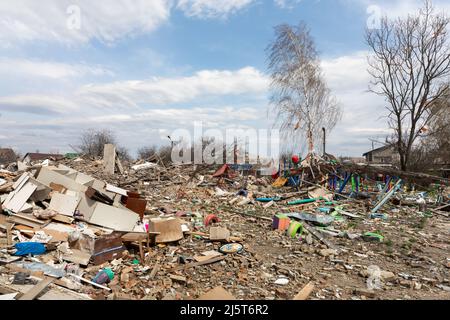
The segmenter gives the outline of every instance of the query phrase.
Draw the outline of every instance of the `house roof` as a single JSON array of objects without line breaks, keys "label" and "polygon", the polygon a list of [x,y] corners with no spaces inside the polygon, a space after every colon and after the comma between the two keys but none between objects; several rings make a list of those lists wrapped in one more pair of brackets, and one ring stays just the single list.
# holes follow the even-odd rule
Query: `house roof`
[{"label": "house roof", "polygon": [[36,161],[45,160],[51,158],[60,159],[64,158],[64,156],[59,154],[53,154],[35,153],[27,153],[24,157],[23,159],[29,157],[31,161]]},{"label": "house roof", "polygon": [[369,154],[372,153],[381,152],[388,149],[393,147],[393,145],[388,145],[381,147],[367,152],[363,154],[363,157],[365,157]]}]

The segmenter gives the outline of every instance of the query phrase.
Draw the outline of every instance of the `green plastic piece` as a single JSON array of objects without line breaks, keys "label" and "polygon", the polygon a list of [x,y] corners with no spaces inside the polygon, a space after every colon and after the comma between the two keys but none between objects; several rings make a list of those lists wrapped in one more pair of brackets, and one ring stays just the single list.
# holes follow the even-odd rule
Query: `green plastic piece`
[{"label": "green plastic piece", "polygon": [[293,222],[291,222],[291,224],[289,228],[288,229],[288,234],[291,238],[295,238],[297,235],[298,234],[302,235],[303,231],[303,224],[299,222],[295,221]]},{"label": "green plastic piece", "polygon": [[109,268],[106,268],[102,270],[108,275],[108,276],[110,280],[113,280],[114,276],[114,272]]},{"label": "green plastic piece", "polygon": [[312,203],[316,201],[316,199],[300,199],[302,200],[291,201],[293,202],[288,202],[288,205],[298,205],[303,204]]},{"label": "green plastic piece", "polygon": [[384,240],[384,236],[381,235],[377,233],[369,232],[367,232],[363,235],[366,237],[374,238],[378,238],[380,242],[383,242]]}]

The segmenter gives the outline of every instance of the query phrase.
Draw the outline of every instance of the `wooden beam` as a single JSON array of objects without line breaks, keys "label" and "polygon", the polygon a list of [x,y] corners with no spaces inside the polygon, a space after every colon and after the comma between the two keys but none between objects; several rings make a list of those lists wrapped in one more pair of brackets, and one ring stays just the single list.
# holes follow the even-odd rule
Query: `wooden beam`
[{"label": "wooden beam", "polygon": [[315,285],[311,282],[310,282],[292,299],[295,300],[307,300],[310,295],[314,289]]},{"label": "wooden beam", "polygon": [[41,281],[30,290],[18,299],[19,300],[33,300],[55,280],[51,278],[45,278],[45,279]]},{"label": "wooden beam", "polygon": [[306,230],[330,248],[333,249],[338,250],[338,248],[333,244],[326,239],[321,235],[312,227],[307,223],[304,221],[303,220],[302,224],[305,230]]},{"label": "wooden beam", "polygon": [[117,167],[120,174],[124,174],[124,170],[120,160],[117,154],[116,157],[116,161],[115,159]]},{"label": "wooden beam", "polygon": [[156,275],[160,268],[160,264],[157,262],[154,266],[149,276],[150,279],[153,279]]},{"label": "wooden beam", "polygon": [[7,245],[10,246],[13,244],[12,241],[12,228],[13,224],[9,223],[6,223],[7,240]]},{"label": "wooden beam", "polygon": [[220,257],[215,257],[211,259],[205,261],[197,262],[176,267],[169,270],[169,272],[175,272],[173,271],[183,270],[194,267],[204,265],[215,263],[225,259],[225,256],[218,256]]}]

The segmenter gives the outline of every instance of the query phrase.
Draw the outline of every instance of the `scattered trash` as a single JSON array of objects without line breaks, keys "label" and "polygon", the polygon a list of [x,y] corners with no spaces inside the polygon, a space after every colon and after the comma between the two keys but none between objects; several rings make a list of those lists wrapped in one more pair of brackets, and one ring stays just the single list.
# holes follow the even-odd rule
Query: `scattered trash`
[{"label": "scattered trash", "polygon": [[206,217],[204,221],[204,226],[206,226],[206,227],[214,223],[219,223],[220,221],[220,220],[216,215],[212,214],[211,214],[207,216]]},{"label": "scattered trash", "polygon": [[106,268],[102,270],[94,277],[94,278],[92,281],[100,285],[108,283],[114,278],[114,273],[110,268]]},{"label": "scattered trash", "polygon": [[303,232],[303,224],[299,222],[295,221],[292,221],[289,226],[287,232],[288,235],[292,238],[296,238],[297,236],[301,236]]},{"label": "scattered trash", "polygon": [[285,278],[281,278],[277,279],[274,283],[275,284],[284,286],[289,284],[289,279]]},{"label": "scattered trash", "polygon": [[44,244],[35,242],[24,242],[20,243],[16,243],[14,247],[18,250],[13,254],[16,256],[38,255],[42,255],[46,252],[46,248]]},{"label": "scattered trash", "polygon": [[371,232],[367,232],[363,234],[362,237],[365,241],[379,242],[383,242],[385,237],[377,233]]},{"label": "scattered trash", "polygon": [[[0,285],[7,290],[24,294],[29,291],[20,286],[33,285],[40,290],[46,289],[53,297],[63,297],[62,288],[74,299],[189,299],[213,300],[228,299],[373,299],[377,298],[402,299],[407,292],[423,298],[448,293],[448,246],[445,236],[448,229],[449,191],[448,180],[424,174],[401,173],[392,168],[353,165],[341,162],[331,156],[289,157],[278,168],[240,165],[210,165],[188,166],[165,163],[155,158],[131,163],[119,160],[114,146],[108,146],[104,158],[95,160],[79,155],[65,159],[46,158],[26,163],[17,163],[0,172]],[[363,277],[362,288],[354,288],[355,277]],[[10,300],[23,295],[0,296]],[[263,170],[274,177],[261,175]]]},{"label": "scattered trash", "polygon": [[234,243],[232,244],[227,244],[221,247],[220,246],[219,252],[226,254],[240,253],[242,252],[244,248],[242,244]]}]

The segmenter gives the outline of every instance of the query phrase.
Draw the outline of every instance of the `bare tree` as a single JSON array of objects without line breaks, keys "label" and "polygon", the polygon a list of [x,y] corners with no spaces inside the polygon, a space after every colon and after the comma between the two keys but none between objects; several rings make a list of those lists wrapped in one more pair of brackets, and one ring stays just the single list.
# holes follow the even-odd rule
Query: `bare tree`
[{"label": "bare tree", "polygon": [[173,163],[172,162],[172,146],[162,146],[158,149],[157,156],[158,154],[158,159],[164,163],[165,165]]},{"label": "bare tree", "polygon": [[323,126],[330,132],[340,119],[342,113],[336,100],[327,86],[321,72],[319,57],[313,40],[308,29],[304,23],[300,23],[297,27],[285,24],[275,27],[275,40],[268,46],[269,58],[269,68],[272,80],[271,86],[272,92],[271,101],[277,114],[276,121],[288,137],[299,136],[294,133],[299,129],[307,136],[309,155],[313,153],[314,143],[320,137]]},{"label": "bare tree", "polygon": [[445,100],[438,102],[432,109],[433,116],[430,122],[430,127],[423,130],[426,135],[425,140],[431,147],[434,162],[437,162],[443,164],[450,164],[450,98]]},{"label": "bare tree", "polygon": [[138,158],[142,160],[147,160],[151,159],[155,157],[157,153],[157,147],[155,146],[145,146],[147,147],[143,147],[138,150]]},{"label": "bare tree", "polygon": [[386,107],[389,112],[387,116],[389,126],[395,131],[395,141],[400,157],[400,166],[403,171],[408,170],[412,148],[422,129],[429,124],[433,117],[432,106],[447,95],[449,86],[445,80],[450,74],[450,50],[448,38],[448,32],[449,18],[444,14],[435,14],[431,1],[426,0],[423,8],[415,15],[409,15],[405,18],[390,19],[386,17],[382,19],[380,29],[370,29],[366,31],[366,40],[373,53],[368,57],[369,71],[373,79],[369,88],[372,92],[385,97],[387,103]]},{"label": "bare tree", "polygon": [[81,134],[80,141],[81,143],[78,147],[83,154],[93,157],[103,157],[104,145],[107,144],[115,144],[118,156],[121,160],[128,161],[132,160],[131,156],[126,148],[122,146],[118,146],[116,138],[112,131],[105,129],[102,130],[88,129]]},{"label": "bare tree", "polygon": [[428,126],[421,128],[419,142],[413,147],[410,159],[410,169],[415,170],[434,169],[443,165],[450,165],[450,159],[450,100],[444,99],[436,102],[431,109],[432,117]]},{"label": "bare tree", "polygon": [[126,147],[122,146],[117,146],[116,148],[117,156],[118,156],[120,160],[129,162],[133,160],[133,158],[130,153],[128,149]]},{"label": "bare tree", "polygon": [[113,133],[109,130],[102,130],[88,129],[82,133],[80,140],[81,140],[81,144],[79,145],[79,149],[85,154],[94,157],[99,157],[103,156],[104,144],[116,144],[116,139]]}]

